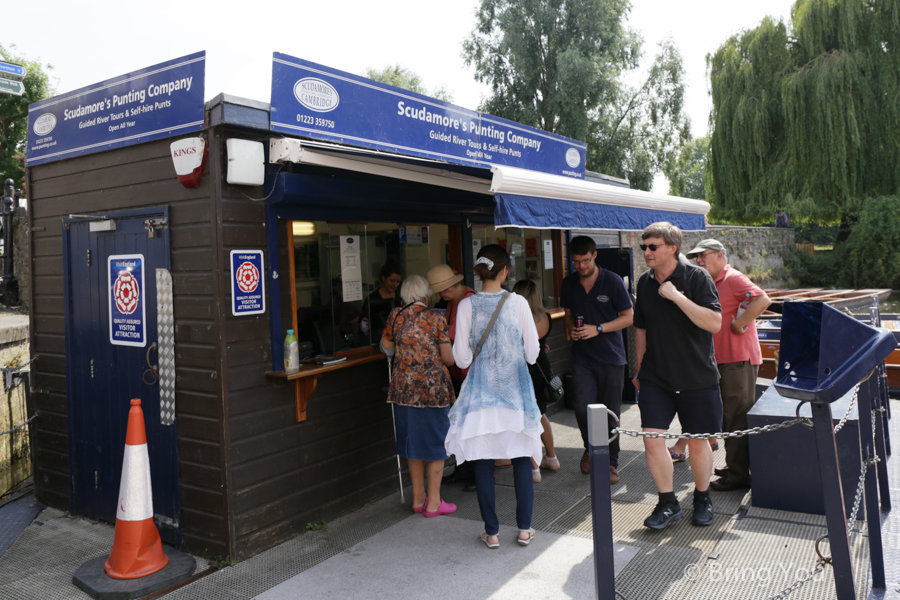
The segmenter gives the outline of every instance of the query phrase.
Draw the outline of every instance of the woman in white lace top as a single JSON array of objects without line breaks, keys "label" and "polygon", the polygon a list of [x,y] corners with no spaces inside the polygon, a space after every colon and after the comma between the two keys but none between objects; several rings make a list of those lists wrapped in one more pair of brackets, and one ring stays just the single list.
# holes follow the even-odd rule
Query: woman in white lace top
[{"label": "woman in white lace top", "polygon": [[[461,368],[471,366],[456,403],[450,410],[450,426],[445,443],[446,451],[455,455],[458,463],[473,461],[479,506],[485,525],[481,538],[489,548],[499,548],[499,523],[495,510],[494,459],[512,459],[517,505],[518,544],[527,546],[534,537],[531,521],[533,509],[533,487],[531,459],[541,460],[541,434],[543,430],[527,365],[535,362],[539,352],[538,336],[528,303],[523,297],[503,291],[501,285],[508,278],[510,261],[506,250],[498,245],[487,245],[479,252],[474,271],[483,281],[483,291],[459,303],[453,352],[456,364]],[[498,306],[506,298],[479,353],[475,356],[479,344]]]}]

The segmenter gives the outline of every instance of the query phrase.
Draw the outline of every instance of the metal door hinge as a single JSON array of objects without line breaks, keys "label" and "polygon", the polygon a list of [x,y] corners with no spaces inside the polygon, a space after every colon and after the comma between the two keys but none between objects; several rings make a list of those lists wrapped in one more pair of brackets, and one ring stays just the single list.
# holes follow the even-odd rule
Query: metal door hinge
[{"label": "metal door hinge", "polygon": [[98,489],[98,471],[95,471],[95,489]]},{"label": "metal door hinge", "polygon": [[91,359],[90,364],[90,371],[91,377],[93,380],[94,376],[94,359]]},{"label": "metal door hinge", "polygon": [[152,238],[155,237],[155,229],[163,229],[167,227],[167,218],[163,217],[162,218],[152,219],[148,219],[144,221],[144,227],[148,233],[148,237]]},{"label": "metal door hinge", "polygon": [[87,266],[90,267],[91,265],[91,253],[90,249],[87,249]]}]

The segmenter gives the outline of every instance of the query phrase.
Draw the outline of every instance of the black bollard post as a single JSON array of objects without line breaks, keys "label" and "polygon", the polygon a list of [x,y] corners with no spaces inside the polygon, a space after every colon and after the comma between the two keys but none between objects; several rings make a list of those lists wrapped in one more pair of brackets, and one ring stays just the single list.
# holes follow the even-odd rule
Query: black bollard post
[{"label": "black bollard post", "polygon": [[13,179],[6,179],[5,184],[4,196],[2,200],[2,221],[4,245],[3,250],[3,264],[2,283],[0,283],[0,293],[5,304],[9,306],[17,305],[19,300],[18,284],[14,275],[14,245],[13,224],[12,220],[15,192]]},{"label": "black bollard post", "polygon": [[832,560],[837,600],[856,599],[847,528],[847,518],[844,504],[831,407],[829,403],[811,403],[813,422],[820,473],[822,483],[828,536],[832,554]]},{"label": "black bollard post", "polygon": [[611,505],[611,490],[609,476],[610,457],[609,450],[609,426],[607,406],[594,404],[587,407],[588,435],[590,449],[591,481],[591,497],[593,528],[595,591],[595,600],[615,600],[615,580],[614,557]]},{"label": "black bollard post", "polygon": [[[871,464],[865,471],[865,505],[872,576],[872,586],[877,589],[885,589],[885,575],[884,556],[881,531],[881,518],[878,503],[878,480],[881,476]],[[873,443],[872,414],[873,405],[877,406],[878,398],[878,385],[877,376],[874,372],[868,379],[860,384],[857,405],[861,456],[865,459],[871,458],[874,452]],[[882,495],[884,493],[886,480],[882,484]],[[850,525],[855,527],[856,523]]]}]

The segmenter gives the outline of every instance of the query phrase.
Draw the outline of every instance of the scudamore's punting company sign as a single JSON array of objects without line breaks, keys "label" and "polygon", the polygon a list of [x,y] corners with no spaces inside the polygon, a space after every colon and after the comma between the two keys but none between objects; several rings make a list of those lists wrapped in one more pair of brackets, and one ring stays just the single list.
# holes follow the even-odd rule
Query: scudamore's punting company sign
[{"label": "scudamore's punting company sign", "polygon": [[584,178],[586,144],[503,119],[463,108],[432,98],[283,54],[274,53],[271,104],[271,129],[279,132],[472,166],[506,165],[575,178]]},{"label": "scudamore's punting company sign", "polygon": [[205,52],[200,52],[117,77],[30,105],[26,159],[29,166],[149,141],[200,130],[204,123]]}]

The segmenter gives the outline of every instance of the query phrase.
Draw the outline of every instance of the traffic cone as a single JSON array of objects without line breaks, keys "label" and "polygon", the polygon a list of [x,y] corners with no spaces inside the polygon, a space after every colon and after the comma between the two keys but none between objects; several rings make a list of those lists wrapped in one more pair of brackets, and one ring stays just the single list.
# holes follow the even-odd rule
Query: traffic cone
[{"label": "traffic cone", "polygon": [[127,428],[126,440],[113,546],[109,557],[103,566],[107,576],[116,579],[135,579],[150,575],[164,568],[170,562],[164,551],[158,530],[153,520],[152,494],[149,459],[144,421],[139,399],[132,399]]}]

